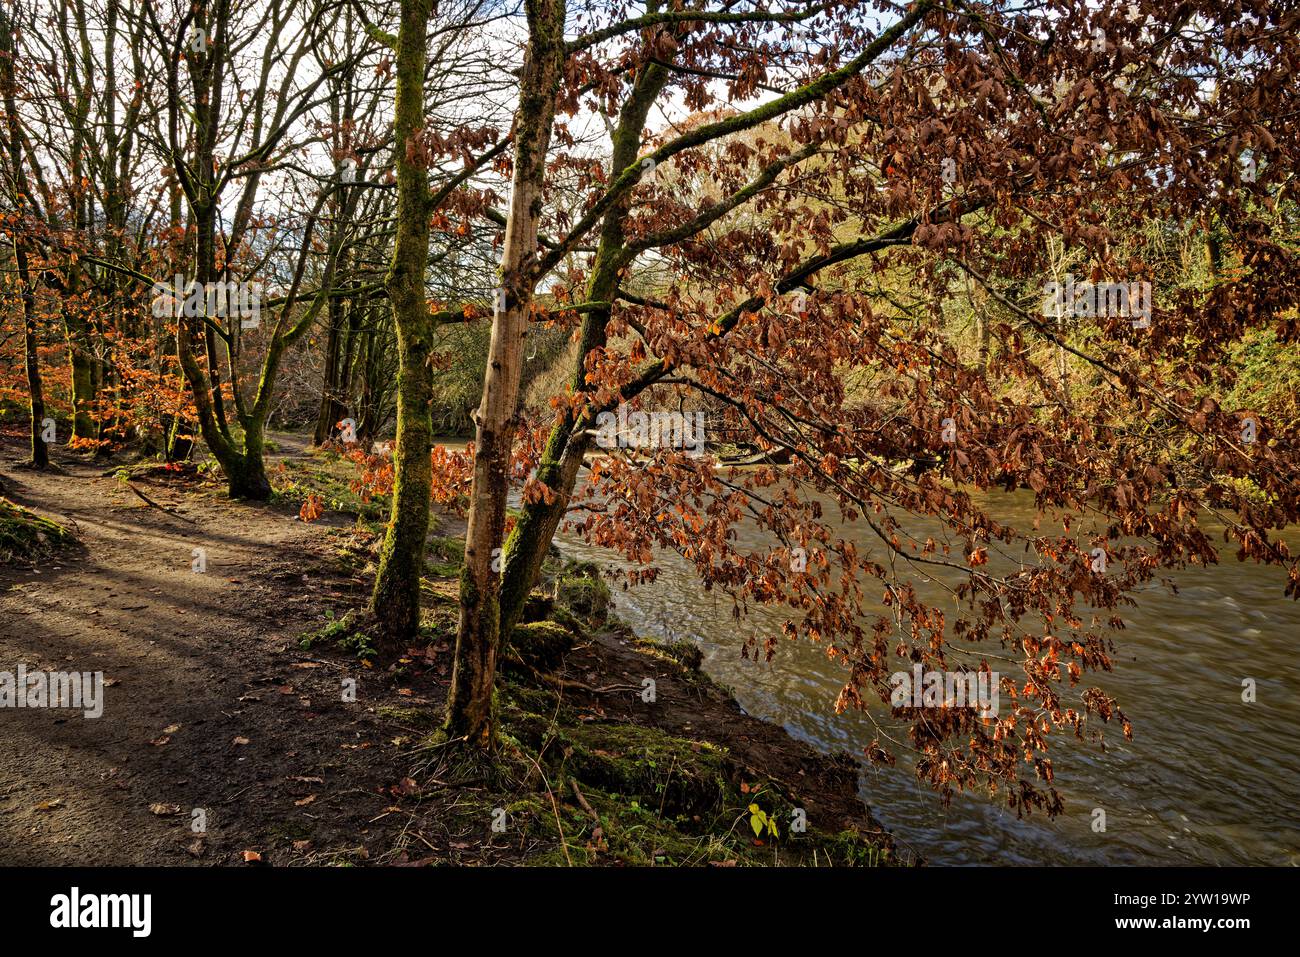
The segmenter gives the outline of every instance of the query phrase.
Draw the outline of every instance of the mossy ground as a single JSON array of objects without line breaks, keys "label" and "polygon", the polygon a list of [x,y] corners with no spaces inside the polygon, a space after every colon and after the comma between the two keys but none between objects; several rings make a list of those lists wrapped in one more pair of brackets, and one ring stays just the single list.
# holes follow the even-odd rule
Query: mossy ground
[{"label": "mossy ground", "polygon": [[507,834],[525,851],[521,863],[537,865],[636,865],[640,866],[829,865],[882,866],[896,863],[892,846],[845,828],[824,832],[808,824],[802,801],[782,784],[756,773],[734,760],[727,747],[639,725],[591,720],[565,703],[560,693],[507,679],[500,688],[502,755],[536,771],[522,777],[514,791],[489,795],[467,812],[484,818],[496,812]]},{"label": "mossy ground", "polygon": [[[726,745],[600,714],[581,694],[582,683],[561,676],[566,658],[577,646],[594,646],[594,622],[578,612],[607,614],[609,595],[603,582],[587,568],[554,567],[553,581],[581,580],[581,589],[556,588],[555,600],[531,604],[548,610],[545,619],[520,625],[511,639],[497,693],[499,753],[493,772],[477,782],[483,787],[459,794],[449,827],[463,832],[488,831],[487,843],[522,864],[539,865],[733,866],[777,864],[883,866],[897,862],[889,840],[837,826],[824,831],[809,822],[804,801],[791,788],[736,759]],[[700,650],[694,644],[633,641],[628,652],[655,667],[668,667],[683,684],[699,685]],[[416,773],[443,780],[456,774],[454,760],[442,755],[418,766]],[[426,741],[433,753],[446,744],[439,733]]]},{"label": "mossy ground", "polygon": [[270,473],[273,489],[272,501],[299,508],[311,494],[317,496],[325,509],[357,517],[368,522],[381,523],[387,521],[392,499],[387,494],[364,498],[354,487],[359,475],[356,465],[333,449],[309,447],[301,458],[287,458],[279,462]]},{"label": "mossy ground", "polygon": [[46,556],[56,548],[75,541],[73,534],[59,523],[41,517],[6,498],[0,497],[0,564],[36,561]]}]

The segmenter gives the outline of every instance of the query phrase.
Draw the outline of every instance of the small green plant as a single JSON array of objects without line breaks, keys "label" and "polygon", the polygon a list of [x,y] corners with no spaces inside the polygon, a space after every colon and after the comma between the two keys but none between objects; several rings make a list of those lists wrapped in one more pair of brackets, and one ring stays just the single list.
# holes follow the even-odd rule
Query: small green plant
[{"label": "small green plant", "polygon": [[328,623],[317,631],[304,634],[298,644],[304,650],[309,650],[318,643],[328,644],[355,655],[359,659],[365,661],[372,660],[378,656],[378,652],[373,645],[372,639],[362,632],[354,630],[355,616],[353,612],[349,612],[341,618],[335,618],[332,609],[325,612]]},{"label": "small green plant", "polygon": [[356,632],[340,639],[337,644],[340,649],[354,653],[359,660],[370,661],[377,657],[378,653],[368,636],[360,632]]},{"label": "small green plant", "polygon": [[779,829],[774,817],[770,817],[757,803],[751,803],[748,807],[751,828],[757,838],[761,838],[765,832],[774,839],[779,838]]}]

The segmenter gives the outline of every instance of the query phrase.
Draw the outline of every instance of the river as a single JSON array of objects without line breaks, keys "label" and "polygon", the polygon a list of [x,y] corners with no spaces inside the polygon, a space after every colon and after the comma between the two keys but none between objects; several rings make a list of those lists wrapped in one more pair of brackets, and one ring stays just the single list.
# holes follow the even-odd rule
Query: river
[{"label": "river", "polygon": [[[1300,637],[1300,604],[1283,596],[1283,571],[1239,562],[1229,553],[1218,566],[1168,573],[1179,591],[1153,583],[1138,593],[1138,607],[1121,610],[1128,628],[1115,635],[1115,671],[1089,678],[1115,696],[1134,726],[1134,739],[1126,742],[1115,723],[1106,727],[1106,751],[1055,732],[1051,753],[1066,812],[1051,820],[1039,812],[1019,821],[1002,796],[960,795],[946,809],[937,795],[918,781],[902,755],[896,768],[863,765],[861,795],[902,844],[935,865],[1148,864],[1199,865],[1300,865],[1300,706],[1295,645]],[[659,556],[659,580],[614,594],[617,614],[640,635],[696,641],[705,653],[705,671],[731,688],[745,710],[824,750],[846,750],[858,756],[875,735],[867,715],[833,712],[844,671],[813,643],[782,640],[771,664],[741,659],[742,637],[778,634],[787,609],[752,605],[749,615],[736,622],[726,596],[705,592],[688,563],[670,552]],[[1017,527],[1028,527],[1035,513],[1031,494],[999,494],[995,517]],[[619,568],[609,553],[562,534],[556,542],[567,555]],[[738,528],[738,547],[763,548],[768,542],[753,525]],[[1242,702],[1242,679],[1256,679],[1257,701]],[[867,550],[873,544],[860,529],[840,529]],[[1095,808],[1105,811],[1105,830],[1094,829]],[[880,705],[872,717],[889,723],[888,709]]]}]

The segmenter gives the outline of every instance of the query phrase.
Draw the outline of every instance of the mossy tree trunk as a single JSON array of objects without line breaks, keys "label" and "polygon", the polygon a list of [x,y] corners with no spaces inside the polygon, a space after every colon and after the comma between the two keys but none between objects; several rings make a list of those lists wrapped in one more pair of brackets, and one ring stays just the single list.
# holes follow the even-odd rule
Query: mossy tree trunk
[{"label": "mossy tree trunk", "polygon": [[76,438],[93,439],[98,435],[92,412],[96,398],[95,375],[95,360],[86,337],[70,331],[68,344],[74,409],[73,434]]},{"label": "mossy tree trunk", "polygon": [[46,469],[49,464],[48,446],[44,440],[45,407],[37,346],[35,312],[30,270],[26,251],[16,239],[14,246],[22,292],[25,369],[29,395],[31,465],[38,469]]},{"label": "mossy tree trunk", "polygon": [[499,643],[499,587],[512,447],[515,430],[524,350],[537,274],[537,241],[548,150],[565,55],[564,27],[566,6],[564,0],[531,0],[526,4],[529,32],[515,120],[514,174],[501,263],[501,284],[497,292],[482,401],[476,414],[476,439],[471,500],[460,589],[461,607],[445,729],[449,737],[463,739],[472,746],[490,748],[495,743],[492,692]]},{"label": "mossy tree trunk", "polygon": [[426,61],[426,35],[430,14],[430,0],[401,0],[396,60],[395,157],[398,190],[396,235],[393,256],[386,283],[396,329],[399,358],[396,434],[393,457],[394,479],[391,516],[381,553],[371,604],[382,642],[391,646],[412,637],[419,626],[419,591],[429,523],[432,433],[431,413],[432,371],[429,365],[434,330],[426,302],[424,280],[429,238],[427,171],[414,160],[407,147],[424,123],[424,77]]},{"label": "mossy tree trunk", "polygon": [[[45,411],[42,377],[40,373],[33,284],[27,251],[18,236],[19,230],[15,228],[12,232],[14,253],[21,290],[25,370],[29,394],[31,465],[42,470],[49,465],[48,449],[43,439]],[[30,193],[23,165],[14,66],[15,28],[8,12],[0,6],[0,89],[7,121],[5,133],[11,180],[16,189],[15,205],[24,208]]]}]

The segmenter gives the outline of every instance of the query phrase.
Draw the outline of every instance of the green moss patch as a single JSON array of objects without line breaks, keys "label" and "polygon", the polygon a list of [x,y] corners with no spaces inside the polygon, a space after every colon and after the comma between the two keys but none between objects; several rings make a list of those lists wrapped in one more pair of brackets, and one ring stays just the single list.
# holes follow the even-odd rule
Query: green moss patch
[{"label": "green moss patch", "polygon": [[639,637],[635,642],[637,649],[658,658],[674,662],[693,673],[699,673],[704,657],[703,650],[694,642],[687,640],[679,640],[664,642]]},{"label": "green moss patch", "polygon": [[564,656],[574,647],[575,635],[568,629],[549,620],[518,625],[513,631],[508,647],[508,652],[522,663],[537,670],[550,671],[558,667]]},{"label": "green moss patch", "polygon": [[498,711],[503,748],[524,755],[516,766],[542,768],[546,784],[534,774],[528,779],[537,792],[481,799],[496,807],[506,807],[514,842],[533,847],[523,862],[541,866],[588,865],[679,866],[736,865],[881,866],[896,864],[887,845],[854,831],[822,832],[811,826],[799,828],[800,805],[778,781],[758,778],[720,746],[633,724],[583,720],[552,690],[503,681]]},{"label": "green moss patch", "polygon": [[76,540],[71,532],[58,523],[40,516],[4,498],[0,498],[0,564],[34,561],[46,556],[57,547],[69,544]]},{"label": "green moss patch", "polygon": [[566,772],[606,792],[632,798],[673,818],[703,819],[709,817],[726,803],[733,773],[725,751],[710,744],[677,737],[655,729],[623,724],[592,724],[566,729],[562,736]]},{"label": "green moss patch", "polygon": [[353,487],[360,475],[356,464],[332,451],[312,449],[305,458],[288,459],[280,462],[272,473],[273,501],[296,508],[300,507],[310,495],[318,496],[326,509],[356,516],[368,521],[381,522],[386,520],[391,508],[391,496],[377,495],[365,500]]},{"label": "green moss patch", "polygon": [[327,644],[354,655],[360,660],[369,661],[377,658],[378,652],[369,636],[359,628],[357,611],[352,610],[340,618],[334,618],[332,611],[326,611],[327,623],[317,630],[303,634],[298,645],[304,650],[309,650],[317,644]]},{"label": "green moss patch", "polygon": [[594,626],[599,626],[607,621],[611,598],[609,587],[602,578],[596,564],[588,562],[569,562],[562,567],[555,583],[556,605]]},{"label": "green moss patch", "polygon": [[443,578],[454,578],[460,576],[464,563],[464,541],[453,537],[433,536],[429,541],[426,563],[427,572],[433,576]]}]

